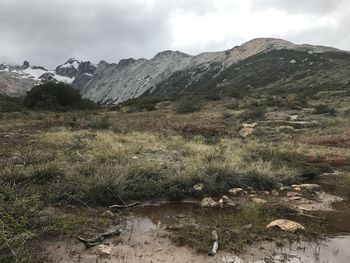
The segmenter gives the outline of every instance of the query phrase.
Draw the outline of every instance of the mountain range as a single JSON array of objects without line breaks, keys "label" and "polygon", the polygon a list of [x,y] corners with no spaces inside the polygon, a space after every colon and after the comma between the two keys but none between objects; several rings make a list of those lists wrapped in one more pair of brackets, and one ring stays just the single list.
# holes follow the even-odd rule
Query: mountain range
[{"label": "mountain range", "polygon": [[15,96],[22,96],[35,85],[49,81],[62,81],[70,84],[80,92],[82,96],[96,102],[117,104],[127,100],[149,95],[164,96],[182,94],[199,94],[223,92],[228,93],[238,89],[263,89],[281,92],[288,89],[296,90],[311,87],[340,87],[349,86],[350,80],[350,53],[331,47],[304,44],[298,45],[281,39],[265,38],[257,38],[228,50],[217,52],[208,52],[193,56],[177,51],[164,51],[157,54],[151,59],[124,59],[116,63],[100,62],[96,65],[88,61],[83,62],[73,58],[58,66],[53,70],[48,70],[41,66],[32,66],[26,60],[21,66],[0,64],[0,94]]}]

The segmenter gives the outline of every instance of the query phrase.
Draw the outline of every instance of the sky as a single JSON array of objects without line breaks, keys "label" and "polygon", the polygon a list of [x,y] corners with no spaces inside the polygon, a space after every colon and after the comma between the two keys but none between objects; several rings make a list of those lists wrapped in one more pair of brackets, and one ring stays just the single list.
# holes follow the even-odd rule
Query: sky
[{"label": "sky", "polygon": [[304,43],[331,46],[350,51],[350,0],[345,0],[0,0],[0,62],[21,64],[26,59],[33,65],[41,65],[51,68],[63,63],[69,58],[74,57],[80,60],[87,60],[97,63],[101,60],[116,62],[125,58],[151,58],[157,53],[164,50],[178,50],[193,55],[207,51],[219,51],[229,49],[254,38],[263,37],[281,38],[300,44]]}]

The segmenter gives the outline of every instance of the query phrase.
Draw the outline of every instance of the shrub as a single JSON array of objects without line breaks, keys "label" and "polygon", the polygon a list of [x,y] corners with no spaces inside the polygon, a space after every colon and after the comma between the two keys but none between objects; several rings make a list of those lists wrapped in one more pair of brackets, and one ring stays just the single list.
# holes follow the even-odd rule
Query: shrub
[{"label": "shrub", "polygon": [[116,107],[115,106],[115,110],[119,110],[122,108],[126,108],[127,113],[135,112],[152,111],[156,110],[156,105],[161,101],[160,98],[154,97],[144,97],[140,98],[137,98],[128,100],[120,104]]},{"label": "shrub", "polygon": [[71,87],[70,85],[63,83],[47,82],[47,83],[36,86],[31,89],[26,95],[24,101],[24,105],[30,108],[40,108],[50,110],[58,110],[75,108],[76,109],[85,109],[96,108],[96,104],[90,101],[82,99],[78,91]]},{"label": "shrub", "polygon": [[180,102],[177,107],[176,112],[180,114],[189,113],[200,111],[201,107],[201,102],[199,98],[191,97],[186,97],[188,98],[183,98]]},{"label": "shrub", "polygon": [[266,110],[265,109],[264,107],[254,106],[249,109],[243,112],[240,117],[244,120],[246,121],[251,120],[260,120],[264,119]]},{"label": "shrub", "polygon": [[318,115],[319,114],[325,114],[334,115],[336,114],[336,110],[334,108],[327,106],[329,105],[322,104],[318,104],[320,105],[316,105],[314,110],[313,113],[314,114]]},{"label": "shrub", "polygon": [[92,129],[99,130],[108,129],[111,125],[111,124],[108,119],[109,118],[103,117],[105,118],[97,119],[96,119],[88,124],[88,127]]},{"label": "shrub", "polygon": [[204,96],[204,98],[208,100],[218,101],[222,99],[222,95],[221,97],[218,93],[211,93]]}]

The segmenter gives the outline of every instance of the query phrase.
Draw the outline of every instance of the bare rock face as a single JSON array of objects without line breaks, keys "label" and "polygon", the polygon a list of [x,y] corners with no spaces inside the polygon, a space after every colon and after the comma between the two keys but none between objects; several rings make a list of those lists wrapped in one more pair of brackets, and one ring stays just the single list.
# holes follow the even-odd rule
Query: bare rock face
[{"label": "bare rock face", "polygon": [[[29,62],[25,61],[22,66],[8,66],[0,63],[1,80],[2,84],[0,92],[14,96],[23,94],[23,91],[50,78],[53,80],[65,82],[73,85],[73,87],[79,90],[82,96],[96,102],[100,102],[117,104],[127,100],[149,94],[160,95],[176,95],[181,93],[188,87],[197,83],[201,86],[201,81],[207,82],[217,76],[226,69],[231,66],[247,59],[255,55],[277,50],[288,50],[299,51],[311,54],[326,52],[338,52],[339,50],[329,47],[305,45],[297,45],[281,39],[265,38],[257,38],[228,50],[217,52],[208,52],[193,56],[177,51],[164,51],[159,53],[150,60],[142,59],[123,59],[118,64],[102,61],[96,66],[89,62],[82,62],[73,58],[52,70],[47,70],[42,67],[36,67],[30,66]],[[17,80],[16,78],[26,79],[31,81]],[[223,82],[216,85],[223,85],[227,85]],[[296,61],[295,66],[302,61]],[[6,74],[7,80],[3,79]],[[9,74],[9,72],[17,75]]]},{"label": "bare rock face", "polygon": [[74,88],[78,89],[78,90],[82,91],[81,88],[85,86],[94,76],[93,75],[95,72],[97,67],[90,62],[88,61],[86,62],[81,62],[78,67],[75,76],[75,78],[72,84]]},{"label": "bare rock face", "polygon": [[73,58],[72,58],[68,60],[68,61],[61,65],[57,67],[56,67],[55,71],[58,75],[70,78],[74,78],[78,72],[78,68],[81,62]]}]

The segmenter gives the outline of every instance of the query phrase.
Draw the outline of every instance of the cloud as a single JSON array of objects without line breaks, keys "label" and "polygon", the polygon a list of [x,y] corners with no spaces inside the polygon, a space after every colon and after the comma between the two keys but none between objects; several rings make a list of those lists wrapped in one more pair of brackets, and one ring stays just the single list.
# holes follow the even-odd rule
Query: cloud
[{"label": "cloud", "polygon": [[279,37],[300,43],[323,44],[350,49],[350,40],[347,36],[347,27],[349,20],[350,9],[344,0],[196,0],[55,0],[0,0],[0,61],[19,63],[25,59],[35,64],[53,67],[71,57],[97,62],[103,59],[111,62],[130,57],[138,58],[143,57],[150,58],[160,51],[167,49],[175,49],[194,54],[204,51],[224,50],[256,37]]},{"label": "cloud", "polygon": [[297,13],[310,14],[308,15],[317,14],[324,14],[331,13],[335,11],[340,9],[342,6],[346,4],[347,0],[289,0],[255,0],[253,7],[258,10],[263,9],[270,8],[274,8],[285,11],[286,13],[290,13],[294,14]]}]

